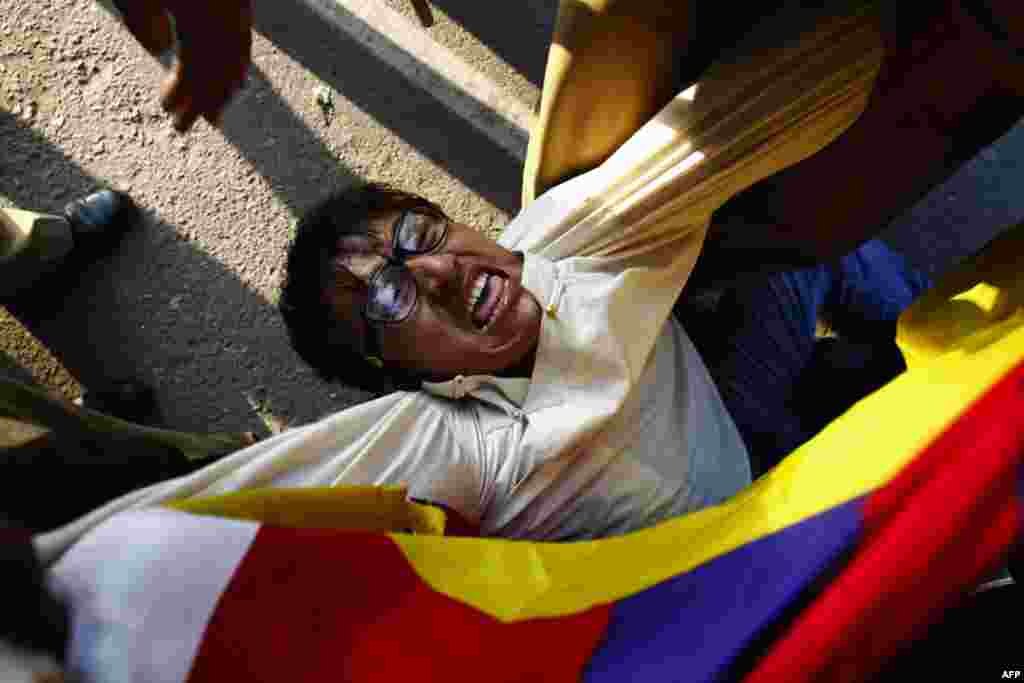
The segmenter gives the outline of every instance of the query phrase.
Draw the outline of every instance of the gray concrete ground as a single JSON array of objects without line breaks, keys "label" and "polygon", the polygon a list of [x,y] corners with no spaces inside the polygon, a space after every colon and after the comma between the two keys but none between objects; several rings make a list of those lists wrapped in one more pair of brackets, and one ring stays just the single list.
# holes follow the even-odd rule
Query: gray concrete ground
[{"label": "gray concrete ground", "polygon": [[[335,14],[339,28],[302,0],[258,0],[251,84],[230,109],[220,130],[201,123],[187,137],[174,134],[155,97],[163,71],[114,21],[87,0],[0,0],[0,201],[51,212],[101,183],[129,191],[145,210],[146,220],[111,257],[80,274],[68,292],[40,293],[21,323],[0,311],[0,346],[43,382],[73,397],[81,387],[106,376],[139,375],[156,385],[165,424],[181,429],[274,431],[287,424],[300,424],[368,398],[360,391],[319,381],[288,347],[283,326],[274,309],[286,246],[295,217],[328,191],[357,178],[388,182],[427,195],[457,219],[495,233],[517,212],[524,143],[504,114],[481,106],[454,113],[440,75],[417,68],[414,61],[386,58],[402,52],[401,37],[382,34],[342,7]],[[1024,158],[1024,129],[1019,126],[890,227],[887,237],[923,266],[940,271],[1024,216],[1024,195],[1016,190],[1018,161]],[[515,107],[531,110],[536,103],[556,7],[554,0],[508,3],[438,0],[433,5],[438,24],[422,32],[488,78]],[[324,111],[314,93],[324,86],[334,93],[334,111]],[[416,21],[411,6],[403,0],[386,0],[385,6]]]}]

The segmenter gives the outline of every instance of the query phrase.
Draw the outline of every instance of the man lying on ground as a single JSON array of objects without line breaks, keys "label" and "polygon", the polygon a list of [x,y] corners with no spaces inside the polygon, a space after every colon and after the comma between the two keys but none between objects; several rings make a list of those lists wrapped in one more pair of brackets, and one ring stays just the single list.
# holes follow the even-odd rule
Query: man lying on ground
[{"label": "man lying on ground", "polygon": [[[857,119],[882,59],[876,31],[861,16],[824,25],[766,61],[771,74],[738,62],[713,70],[695,94],[676,98],[600,167],[553,188],[519,214],[497,242],[452,221],[425,199],[370,185],[333,196],[302,218],[290,256],[282,306],[297,351],[326,375],[376,389],[388,378],[404,389],[271,438],[190,474],[125,496],[79,521],[38,539],[48,561],[100,520],[126,507],[255,487],[406,483],[412,496],[448,506],[489,535],[541,539],[580,539],[628,532],[720,502],[752,481],[747,448],[737,427],[753,420],[729,413],[704,363],[672,311],[697,258],[712,211],[751,184],[817,151]],[[871,242],[880,259],[860,250],[839,268],[815,270],[794,302],[793,325],[779,320],[780,339],[816,317],[818,306],[834,300],[891,321],[919,289],[898,258]],[[766,346],[749,363],[799,369],[809,361],[791,348]],[[769,392],[748,405],[785,402],[791,386],[756,386],[749,391]],[[753,99],[740,84],[753,78],[771,84]]]}]

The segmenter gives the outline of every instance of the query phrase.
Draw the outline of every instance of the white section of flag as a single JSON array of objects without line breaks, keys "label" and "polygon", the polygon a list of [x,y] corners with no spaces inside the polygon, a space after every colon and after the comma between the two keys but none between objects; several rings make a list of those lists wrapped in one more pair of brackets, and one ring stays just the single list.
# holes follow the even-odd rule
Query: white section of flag
[{"label": "white section of flag", "polygon": [[50,577],[55,591],[72,607],[67,669],[73,680],[115,682],[144,680],[148,683],[182,683],[186,680],[207,625],[220,598],[253,541],[260,525],[252,522],[193,515],[166,509],[154,508],[117,514],[76,543],[53,569]]}]

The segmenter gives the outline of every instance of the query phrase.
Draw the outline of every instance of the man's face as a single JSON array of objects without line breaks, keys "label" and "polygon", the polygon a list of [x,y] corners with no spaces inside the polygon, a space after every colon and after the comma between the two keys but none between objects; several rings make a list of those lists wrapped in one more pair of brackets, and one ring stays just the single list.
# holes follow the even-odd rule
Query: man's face
[{"label": "man's face", "polygon": [[[446,379],[459,374],[501,374],[523,363],[535,349],[540,335],[541,307],[531,293],[521,287],[522,263],[518,255],[466,225],[449,223],[444,241],[429,253],[409,256],[404,263],[415,282],[415,293],[403,291],[398,298],[414,296],[416,303],[406,318],[397,323],[371,323],[372,331],[362,315],[372,279],[392,254],[393,232],[403,212],[395,211],[371,217],[367,234],[343,236],[336,245],[338,273],[334,289],[325,293],[326,300],[331,303],[340,322],[350,327],[365,349],[368,334],[376,333],[383,362],[436,379]],[[427,228],[439,234],[444,230],[444,218],[422,217],[415,220],[435,223]]]}]

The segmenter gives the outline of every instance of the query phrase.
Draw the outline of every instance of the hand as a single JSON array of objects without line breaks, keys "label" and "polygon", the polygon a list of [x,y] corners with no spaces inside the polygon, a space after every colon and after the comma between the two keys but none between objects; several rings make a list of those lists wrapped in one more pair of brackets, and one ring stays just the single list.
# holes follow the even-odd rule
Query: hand
[{"label": "hand", "polygon": [[[172,115],[174,127],[180,132],[187,131],[200,115],[216,126],[223,109],[232,96],[245,82],[251,55],[252,0],[121,0],[116,3],[124,16],[125,24],[140,43],[152,54],[159,55],[174,46],[174,32],[176,28],[178,43],[177,61],[171,75],[162,86],[161,99],[163,108]],[[173,16],[173,30],[169,16]]]}]

